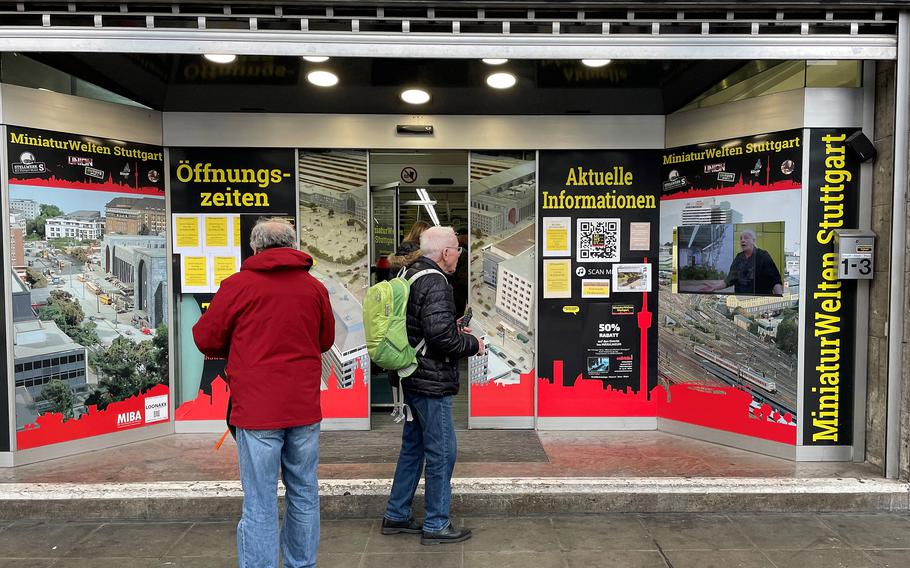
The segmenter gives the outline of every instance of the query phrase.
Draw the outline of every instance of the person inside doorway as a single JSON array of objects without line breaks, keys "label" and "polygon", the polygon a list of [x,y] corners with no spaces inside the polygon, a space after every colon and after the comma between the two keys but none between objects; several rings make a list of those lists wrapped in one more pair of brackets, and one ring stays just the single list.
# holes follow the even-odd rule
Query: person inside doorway
[{"label": "person inside doorway", "polygon": [[455,230],[458,242],[464,252],[459,257],[455,273],[449,277],[453,290],[456,310],[456,314],[460,316],[464,314],[466,309],[468,297],[469,234],[466,226],[459,226]]},{"label": "person inside doorway", "polygon": [[388,258],[393,271],[399,270],[409,265],[420,258],[420,237],[431,225],[424,221],[418,220],[412,226],[405,238],[399,245],[395,255]]}]

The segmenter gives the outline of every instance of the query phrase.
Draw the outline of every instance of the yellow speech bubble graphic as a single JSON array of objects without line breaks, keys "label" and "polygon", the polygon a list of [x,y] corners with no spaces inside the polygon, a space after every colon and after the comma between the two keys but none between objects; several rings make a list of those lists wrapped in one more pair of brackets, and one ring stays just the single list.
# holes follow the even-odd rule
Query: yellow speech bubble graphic
[{"label": "yellow speech bubble graphic", "polygon": [[572,305],[574,306],[564,306],[563,308],[563,312],[565,313],[569,313],[577,315],[580,311],[580,306],[576,306]]}]

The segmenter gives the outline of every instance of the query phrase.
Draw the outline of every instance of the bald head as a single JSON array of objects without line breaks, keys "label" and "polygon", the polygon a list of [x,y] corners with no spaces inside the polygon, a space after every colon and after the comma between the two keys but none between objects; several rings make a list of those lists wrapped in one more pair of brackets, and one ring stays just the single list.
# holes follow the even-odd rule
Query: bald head
[{"label": "bald head", "polygon": [[297,235],[295,229],[287,220],[278,218],[271,218],[258,221],[254,228],[252,229],[250,237],[250,244],[256,254],[271,248],[296,248],[297,240]]}]

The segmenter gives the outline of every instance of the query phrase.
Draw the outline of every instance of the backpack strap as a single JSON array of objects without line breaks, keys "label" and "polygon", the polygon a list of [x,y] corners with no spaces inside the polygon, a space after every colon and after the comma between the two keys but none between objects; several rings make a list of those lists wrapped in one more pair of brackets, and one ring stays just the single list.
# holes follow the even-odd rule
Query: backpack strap
[{"label": "backpack strap", "polygon": [[391,415],[394,422],[398,423],[405,419],[408,422],[413,421],[413,415],[411,409],[404,401],[404,392],[401,383],[402,378],[400,374],[398,376],[398,387],[392,387],[393,395],[393,410]]},{"label": "backpack strap", "polygon": [[432,273],[436,273],[444,277],[446,276],[440,271],[432,268],[421,270],[411,276],[412,277],[407,278],[409,285],[413,285],[415,281],[424,276]]},{"label": "backpack strap", "polygon": [[[435,273],[445,277],[445,274],[438,270],[430,268],[428,269],[421,270],[407,279],[410,286],[420,278],[429,274]],[[399,380],[403,377],[407,377],[415,371],[417,367],[417,362],[397,371],[399,372]],[[426,339],[424,337],[415,347],[415,351],[420,355],[425,355],[427,351]]]}]

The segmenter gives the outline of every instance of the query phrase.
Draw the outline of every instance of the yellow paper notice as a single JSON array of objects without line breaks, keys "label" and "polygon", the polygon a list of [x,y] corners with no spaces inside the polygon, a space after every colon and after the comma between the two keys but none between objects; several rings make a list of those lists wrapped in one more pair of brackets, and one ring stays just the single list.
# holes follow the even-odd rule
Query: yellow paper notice
[{"label": "yellow paper notice", "polygon": [[199,229],[198,218],[194,217],[177,217],[175,220],[176,244],[177,248],[197,248],[200,246],[199,237]]},{"label": "yellow paper notice", "polygon": [[568,248],[568,231],[566,227],[551,227],[547,233],[546,237],[547,237],[546,245],[548,250],[564,250]]},{"label": "yellow paper notice", "polygon": [[609,298],[610,296],[611,280],[586,280],[582,280],[582,298]]},{"label": "yellow paper notice", "polygon": [[544,260],[544,298],[571,298],[570,260]]},{"label": "yellow paper notice", "polygon": [[183,256],[183,272],[184,280],[183,285],[186,287],[205,287],[208,285],[207,270],[207,260],[205,257]]},{"label": "yellow paper notice", "polygon": [[565,217],[544,217],[541,219],[543,232],[543,248],[542,253],[544,257],[553,256],[571,256],[571,218]]},{"label": "yellow paper notice", "polygon": [[211,247],[226,248],[229,246],[228,241],[228,217],[205,217],[205,239],[206,247]]},{"label": "yellow paper notice", "polygon": [[235,256],[214,256],[213,263],[214,280],[215,286],[219,286],[224,279],[237,272],[237,260]]},{"label": "yellow paper notice", "polygon": [[233,218],[233,232],[234,236],[233,247],[238,248],[240,247],[241,239],[241,226],[240,219],[239,215],[234,217]]}]

